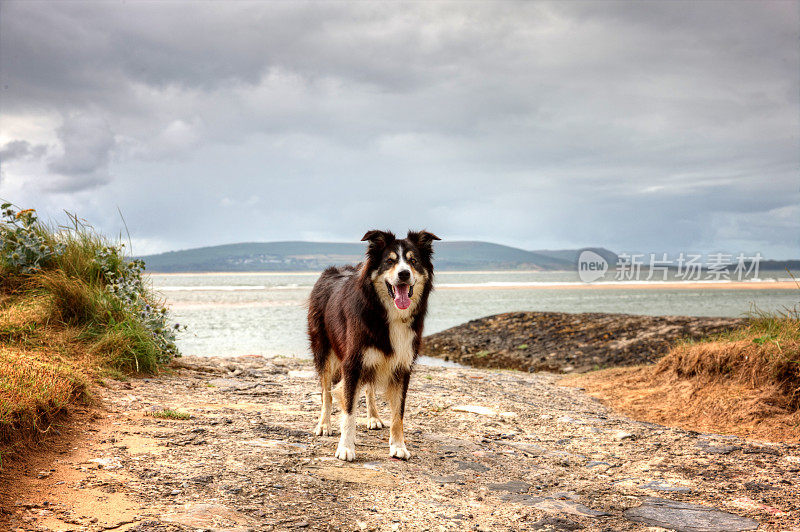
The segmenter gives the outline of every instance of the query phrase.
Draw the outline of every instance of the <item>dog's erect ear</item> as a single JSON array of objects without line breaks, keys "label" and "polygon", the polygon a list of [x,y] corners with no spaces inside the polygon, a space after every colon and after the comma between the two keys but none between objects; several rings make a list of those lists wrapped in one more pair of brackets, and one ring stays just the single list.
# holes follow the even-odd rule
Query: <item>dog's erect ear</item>
[{"label": "dog's erect ear", "polygon": [[438,236],[424,230],[419,232],[409,231],[407,237],[407,239],[414,243],[420,249],[432,253],[432,244],[434,240],[441,240]]},{"label": "dog's erect ear", "polygon": [[361,241],[369,241],[370,248],[384,248],[390,241],[395,239],[394,234],[388,231],[370,230],[362,237]]}]

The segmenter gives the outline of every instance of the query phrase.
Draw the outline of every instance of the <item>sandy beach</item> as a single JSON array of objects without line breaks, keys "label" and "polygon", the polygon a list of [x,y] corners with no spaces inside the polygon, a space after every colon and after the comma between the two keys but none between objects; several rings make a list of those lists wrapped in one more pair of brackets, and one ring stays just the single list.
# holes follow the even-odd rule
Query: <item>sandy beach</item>
[{"label": "sandy beach", "polygon": [[611,282],[589,283],[574,282],[552,283],[519,283],[475,285],[465,285],[443,284],[435,286],[437,290],[473,290],[477,288],[496,290],[591,290],[731,290],[799,290],[800,286],[792,281],[741,281],[657,282],[642,282],[629,281],[625,282]]}]

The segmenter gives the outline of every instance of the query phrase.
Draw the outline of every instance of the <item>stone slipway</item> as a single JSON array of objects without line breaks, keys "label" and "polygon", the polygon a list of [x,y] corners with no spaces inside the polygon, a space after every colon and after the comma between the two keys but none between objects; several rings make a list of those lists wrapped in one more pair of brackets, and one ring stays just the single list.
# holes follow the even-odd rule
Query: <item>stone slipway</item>
[{"label": "stone slipway", "polygon": [[[786,530],[800,527],[800,445],[753,443],[736,438],[696,433],[632,421],[613,413],[577,389],[558,386],[558,375],[474,369],[419,367],[413,376],[408,403],[407,442],[413,456],[408,463],[388,458],[388,430],[368,431],[364,426],[362,402],[355,463],[333,460],[337,437],[316,437],[310,434],[318,414],[319,396],[310,363],[299,359],[246,357],[235,359],[182,359],[173,376],[109,383],[99,391],[103,407],[83,420],[69,440],[27,463],[7,469],[5,483],[16,486],[4,529],[113,531],[280,530],[636,530],[754,530]],[[157,419],[146,413],[166,408],[182,409],[193,416],[187,421]]]}]

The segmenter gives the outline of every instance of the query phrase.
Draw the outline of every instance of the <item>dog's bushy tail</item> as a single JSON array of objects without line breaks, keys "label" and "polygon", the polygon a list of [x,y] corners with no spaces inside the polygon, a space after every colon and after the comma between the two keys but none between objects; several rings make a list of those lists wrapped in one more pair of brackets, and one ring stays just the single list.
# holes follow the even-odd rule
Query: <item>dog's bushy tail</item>
[{"label": "dog's bushy tail", "polygon": [[333,267],[324,271],[313,287],[309,300],[308,317],[308,336],[317,374],[322,375],[325,368],[331,347],[325,325],[324,314],[331,292],[330,279],[340,273]]}]

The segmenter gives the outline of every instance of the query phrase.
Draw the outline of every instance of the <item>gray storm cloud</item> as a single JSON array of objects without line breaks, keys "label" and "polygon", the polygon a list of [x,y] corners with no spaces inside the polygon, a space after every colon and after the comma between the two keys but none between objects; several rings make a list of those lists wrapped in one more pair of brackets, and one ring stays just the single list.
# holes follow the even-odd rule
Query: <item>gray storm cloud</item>
[{"label": "gray storm cloud", "polygon": [[0,146],[0,161],[6,161],[6,162],[18,159],[34,158],[38,158],[46,153],[46,146],[41,145],[33,146],[30,142],[23,140],[11,140]]},{"label": "gray storm cloud", "polygon": [[110,180],[109,171],[110,155],[115,145],[114,135],[105,121],[95,116],[67,116],[56,132],[64,151],[50,160],[47,166],[48,171],[55,175],[48,188],[60,192],[73,192],[106,184]]},{"label": "gray storm cloud", "polygon": [[[667,251],[689,249],[756,251],[779,258],[800,255],[800,199],[798,3],[789,2],[735,3],[530,2],[374,4],[360,3],[3,3],[0,10],[1,145],[4,151],[0,196],[55,215],[63,208],[76,210],[100,227],[117,233],[119,206],[144,252],[222,242],[289,239],[356,240],[366,226],[429,227],[449,238],[484,239],[530,248],[604,245],[619,250]],[[32,157],[24,150],[47,145],[47,154]]]}]

